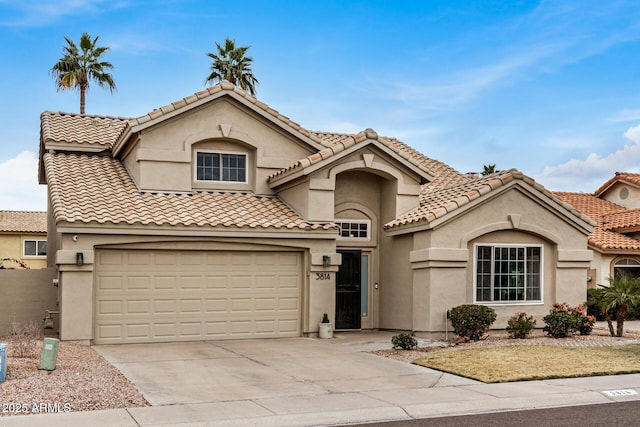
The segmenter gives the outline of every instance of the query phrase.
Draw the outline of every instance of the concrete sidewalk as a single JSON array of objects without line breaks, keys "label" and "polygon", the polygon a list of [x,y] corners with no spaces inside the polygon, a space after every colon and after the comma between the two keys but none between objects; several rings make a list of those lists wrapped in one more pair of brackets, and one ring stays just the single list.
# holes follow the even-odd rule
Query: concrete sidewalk
[{"label": "concrete sidewalk", "polygon": [[389,348],[391,333],[383,332],[338,334],[331,340],[304,338],[291,339],[100,346],[95,349],[122,371],[154,406],[139,408],[60,414],[0,417],[0,426],[75,426],[98,425],[113,426],[175,425],[242,426],[250,425],[273,426],[294,426],[325,425],[432,417],[636,400],[640,400],[640,374],[497,384],[487,384],[365,353],[374,349]]}]

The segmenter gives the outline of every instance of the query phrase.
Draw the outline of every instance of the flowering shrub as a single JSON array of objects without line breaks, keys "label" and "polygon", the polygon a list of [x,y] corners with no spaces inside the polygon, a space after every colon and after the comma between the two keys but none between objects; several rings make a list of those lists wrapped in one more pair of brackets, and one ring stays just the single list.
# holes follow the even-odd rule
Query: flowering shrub
[{"label": "flowering shrub", "polygon": [[524,312],[519,312],[509,319],[506,329],[509,334],[511,338],[519,339],[523,339],[528,337],[531,333],[534,327],[535,327],[536,321],[533,316],[529,316]]},{"label": "flowering shrub", "polygon": [[591,333],[595,320],[595,316],[587,315],[586,308],[581,304],[575,307],[571,307],[567,302],[561,303],[554,303],[549,315],[545,316],[543,319],[546,325],[543,330],[553,337],[558,338],[566,337],[578,331],[581,335],[587,335]]},{"label": "flowering shrub", "polygon": [[587,308],[582,304],[580,304],[572,309],[571,308],[571,313],[575,316],[580,319],[580,322],[577,329],[581,335],[590,335],[593,329],[593,327],[596,321],[596,317],[592,315],[587,315]]}]

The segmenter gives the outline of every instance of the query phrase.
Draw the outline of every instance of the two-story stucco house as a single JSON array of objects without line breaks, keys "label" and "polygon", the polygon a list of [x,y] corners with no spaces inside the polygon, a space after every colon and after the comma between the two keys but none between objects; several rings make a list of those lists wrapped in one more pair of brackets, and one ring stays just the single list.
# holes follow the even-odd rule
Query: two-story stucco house
[{"label": "two-story stucco house", "polygon": [[518,171],[507,171],[474,180],[392,138],[382,137],[370,128],[355,135],[311,132],[227,82],[133,119],[46,112],[41,116],[40,182],[49,186],[49,263],[59,271],[61,309],[60,338],[98,343],[115,343],[282,337],[314,335],[325,312],[338,330],[382,329],[411,330],[426,337],[444,332],[446,309],[465,303],[487,304],[497,309],[499,328],[518,310],[543,316],[555,301],[581,302],[585,300],[586,274],[592,255],[586,244],[594,222]]},{"label": "two-story stucco house", "polygon": [[17,268],[41,269],[47,267],[47,212],[31,211],[6,211],[0,211],[0,268],[10,269]]}]

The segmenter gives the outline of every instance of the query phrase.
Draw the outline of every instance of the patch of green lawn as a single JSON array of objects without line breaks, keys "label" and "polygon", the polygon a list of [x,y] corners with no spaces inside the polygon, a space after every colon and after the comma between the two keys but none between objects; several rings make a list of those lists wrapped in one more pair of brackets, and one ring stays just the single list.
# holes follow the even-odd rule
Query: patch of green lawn
[{"label": "patch of green lawn", "polygon": [[486,347],[449,351],[434,352],[413,362],[418,365],[489,383],[547,379],[635,373],[640,372],[640,344],[600,347],[571,347],[535,345],[531,346],[516,346]]}]

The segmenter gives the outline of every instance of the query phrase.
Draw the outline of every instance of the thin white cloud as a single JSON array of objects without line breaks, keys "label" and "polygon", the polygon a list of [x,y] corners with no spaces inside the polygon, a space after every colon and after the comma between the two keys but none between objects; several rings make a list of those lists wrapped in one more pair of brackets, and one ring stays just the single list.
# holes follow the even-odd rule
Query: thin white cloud
[{"label": "thin white cloud", "polygon": [[41,0],[34,0],[19,2],[8,0],[0,0],[0,9],[6,9],[4,16],[0,21],[0,26],[9,27],[41,27],[57,21],[67,16],[80,15],[85,15],[89,13],[96,13],[106,10],[113,10],[128,6],[125,1],[91,0],[61,0],[57,1]]},{"label": "thin white cloud", "polygon": [[609,117],[605,120],[615,123],[619,122],[640,121],[640,109],[624,109],[614,113]]},{"label": "thin white cloud", "polygon": [[534,77],[543,73],[551,73],[566,66],[599,54],[617,45],[640,39],[640,11],[634,4],[598,2],[555,2],[543,1],[533,12],[526,16],[517,18],[501,27],[493,29],[491,34],[478,34],[476,39],[510,40],[507,44],[494,46],[493,51],[484,64],[468,62],[469,67],[456,69],[444,80],[434,82],[427,79],[412,84],[396,83],[386,96],[404,102],[409,102],[425,110],[449,110],[469,102],[494,88]]},{"label": "thin white cloud", "polygon": [[36,154],[30,151],[24,151],[15,157],[0,163],[0,210],[32,210],[45,211],[47,208],[47,195],[46,186],[38,184],[37,172],[38,168],[38,158]]},{"label": "thin white cloud", "polygon": [[589,154],[585,159],[572,159],[562,164],[554,166],[548,166],[543,169],[542,173],[534,178],[546,187],[555,190],[591,192],[608,179],[617,171],[634,172],[640,172],[640,125],[628,129],[624,135],[630,142],[614,152],[606,155],[601,155],[594,153]]}]

